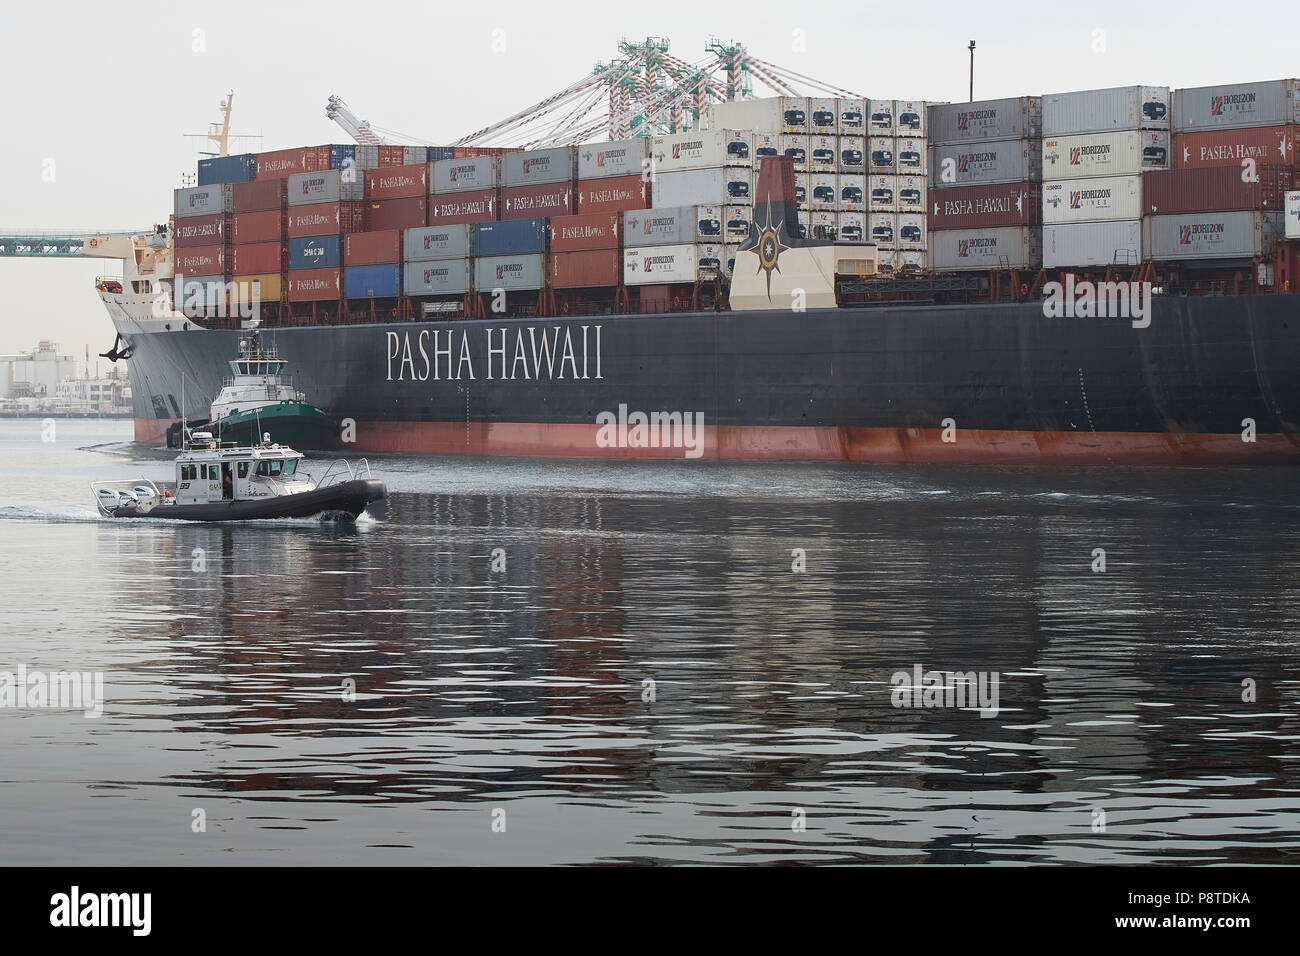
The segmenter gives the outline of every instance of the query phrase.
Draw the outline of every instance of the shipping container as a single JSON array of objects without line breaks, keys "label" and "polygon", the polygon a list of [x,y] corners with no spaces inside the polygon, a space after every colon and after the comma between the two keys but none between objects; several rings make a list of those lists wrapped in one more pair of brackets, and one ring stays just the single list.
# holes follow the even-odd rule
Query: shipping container
[{"label": "shipping container", "polygon": [[356,168],[355,158],[356,144],[331,144],[329,148],[330,152],[330,169]]},{"label": "shipping container", "polygon": [[394,167],[406,164],[406,158],[405,147],[394,145],[380,145],[378,149],[378,167]]},{"label": "shipping container", "polygon": [[872,174],[894,174],[897,170],[896,141],[893,137],[873,136],[868,139],[868,172]]},{"label": "shipping container", "polygon": [[836,173],[839,164],[838,149],[838,137],[831,135],[810,135],[809,140],[808,167],[810,173],[823,172]]},{"label": "shipping container", "polygon": [[867,137],[843,135],[838,138],[838,171],[845,173],[865,173],[867,169]]},{"label": "shipping container", "polygon": [[228,290],[223,276],[219,274],[210,275],[186,276],[177,270],[177,280],[173,288],[173,299],[177,308],[191,317],[202,312],[225,304]]},{"label": "shipping container", "polygon": [[450,224],[405,230],[403,240],[403,259],[407,262],[412,262],[450,258],[467,258],[471,253],[471,239],[473,227],[466,224]]},{"label": "shipping container", "polygon": [[232,217],[231,242],[238,244],[269,242],[278,242],[284,239],[286,233],[287,219],[285,212],[277,210],[236,214]]},{"label": "shipping container", "polygon": [[752,233],[753,215],[753,208],[748,206],[727,206],[722,209],[723,231],[723,237],[726,242],[731,243],[748,239]]},{"label": "shipping container", "polygon": [[341,269],[337,267],[308,269],[292,271],[288,274],[288,293],[287,297],[290,302],[299,301],[336,301],[342,297]]},{"label": "shipping container", "polygon": [[232,212],[232,184],[213,184],[174,190],[174,215],[179,218],[227,213]]},{"label": "shipping container", "polygon": [[915,250],[901,250],[896,254],[897,264],[897,272],[900,277],[924,274],[929,272],[929,257],[927,251]]},{"label": "shipping container", "polygon": [[722,230],[721,206],[695,205],[677,208],[630,211],[623,214],[623,242],[625,247],[660,246],[693,244],[702,232],[706,238],[719,238]]},{"label": "shipping container", "polygon": [[795,174],[795,197],[798,208],[803,211],[807,211],[810,191],[810,174],[806,172],[800,172]]},{"label": "shipping container", "polygon": [[217,245],[195,246],[176,249],[174,255],[174,270],[177,275],[197,275],[201,276],[221,274],[226,271],[227,258],[226,254],[228,247],[222,243]]},{"label": "shipping container", "polygon": [[868,193],[868,177],[860,174],[840,174],[837,178],[839,209],[843,211],[862,212],[867,211]]},{"label": "shipping container", "polygon": [[753,161],[749,131],[719,130],[696,131],[652,138],[650,148],[651,175],[715,167],[732,166],[751,167]]},{"label": "shipping container", "polygon": [[724,170],[725,186],[725,194],[722,201],[726,204],[741,205],[753,205],[754,182],[755,172],[750,168],[729,167]]},{"label": "shipping container", "polygon": [[928,151],[926,141],[920,138],[912,137],[900,137],[895,139],[896,159],[897,174],[926,176],[928,168]]},{"label": "shipping container", "polygon": [[891,278],[896,277],[899,253],[895,250],[877,249],[877,250],[877,274],[883,278]]},{"label": "shipping container", "polygon": [[472,240],[472,255],[486,257],[530,255],[546,252],[549,238],[548,220],[544,218],[529,218],[509,221],[482,223],[473,227]]},{"label": "shipping container", "polygon": [[871,136],[892,138],[898,131],[895,117],[893,100],[884,100],[870,99],[868,103],[867,135]]},{"label": "shipping container", "polygon": [[280,303],[286,290],[283,273],[275,272],[263,274],[240,275],[230,282],[230,294],[234,301],[256,305]]},{"label": "shipping container", "polygon": [[499,184],[498,176],[499,160],[494,156],[472,156],[444,160],[433,162],[430,180],[431,191],[435,194],[476,191],[495,189]]},{"label": "shipping container", "polygon": [[617,249],[620,244],[622,217],[619,212],[608,213],[586,214],[551,219],[549,224],[550,234],[550,249],[554,253]]},{"label": "shipping container", "polygon": [[474,223],[497,220],[498,211],[497,189],[486,189],[478,191],[431,196],[428,214],[428,225],[433,226],[460,223]]},{"label": "shipping container", "polygon": [[178,248],[229,243],[230,239],[230,216],[222,214],[181,219],[176,221],[173,228],[173,245]]},{"label": "shipping container", "polygon": [[1119,131],[1081,134],[1076,136],[1048,137],[1043,140],[1043,180],[1102,176],[1133,175],[1148,170],[1168,168],[1170,160],[1170,138],[1168,133],[1157,131]]},{"label": "shipping container", "polygon": [[779,137],[781,155],[791,157],[795,171],[808,172],[809,168],[808,162],[809,158],[810,140],[808,136],[784,134]]},{"label": "shipping container", "polygon": [[929,198],[929,226],[931,230],[991,229],[1018,226],[1034,226],[1041,223],[1041,187],[1033,183],[1011,183],[1007,184],[980,184],[932,191]]},{"label": "shipping container", "polygon": [[355,148],[354,159],[356,168],[364,170],[378,168],[379,164],[379,147],[376,145],[362,145],[358,144]]},{"label": "shipping container", "polygon": [[927,222],[925,214],[915,213],[899,213],[897,221],[898,234],[897,239],[899,248],[903,250],[924,250],[927,246]]},{"label": "shipping container", "polygon": [[297,237],[289,239],[289,272],[300,270],[336,270],[342,265],[343,239],[341,235],[328,235],[311,237]]},{"label": "shipping container", "polygon": [[429,191],[429,168],[426,162],[408,165],[384,167],[364,171],[365,198],[371,201],[377,201],[426,196]]},{"label": "shipping container", "polygon": [[427,146],[426,161],[430,163],[446,159],[450,159],[454,158],[454,148],[443,146]]},{"label": "shipping container", "polygon": [[1022,270],[1037,270],[1043,266],[1043,239],[1042,228],[1035,226],[1017,226],[1013,227],[989,227],[931,231],[929,238],[929,257],[934,272],[980,271],[1009,269]]},{"label": "shipping container", "polygon": [[809,101],[808,124],[810,136],[837,136],[839,132],[839,121],[837,100],[832,97],[827,98],[811,97]]},{"label": "shipping container", "polygon": [[404,267],[404,293],[409,296],[436,295],[463,295],[471,290],[471,261],[467,256],[424,261],[408,261]]},{"label": "shipping container", "polygon": [[896,178],[897,188],[897,208],[900,213],[919,213],[924,214],[928,211],[927,202],[928,190],[926,177],[919,176],[900,176]]},{"label": "shipping container", "polygon": [[551,262],[551,286],[556,289],[607,287],[617,286],[620,282],[622,271],[622,257],[616,247],[596,250],[563,252],[554,253]]},{"label": "shipping container", "polygon": [[291,206],[325,203],[362,201],[366,189],[360,177],[368,171],[349,169],[328,169],[294,174],[279,182],[287,182],[287,202]]},{"label": "shipping container", "polygon": [[571,145],[551,148],[510,153],[502,159],[502,185],[506,187],[526,187],[559,184],[571,184],[577,177],[577,148]]},{"label": "shipping container", "polygon": [[977,142],[981,140],[1009,140],[1042,138],[1042,98],[1038,96],[1020,97],[934,105],[928,107],[928,140],[931,145],[947,145]]},{"label": "shipping container", "polygon": [[233,245],[231,260],[232,264],[231,273],[237,276],[244,276],[286,272],[288,265],[288,255],[287,248],[283,243],[276,241]]},{"label": "shipping container", "polygon": [[723,205],[728,195],[726,170],[718,168],[671,173],[662,173],[656,176],[652,186],[652,203],[655,208],[674,208],[706,204]]},{"label": "shipping container", "polygon": [[1043,137],[1074,135],[1091,132],[1146,129],[1170,131],[1169,87],[1148,86],[1130,86],[1114,88],[1071,92],[1046,95],[1042,97]]},{"label": "shipping container", "polygon": [[427,156],[428,147],[424,146],[405,146],[403,149],[403,165],[426,165],[428,161]]},{"label": "shipping container", "polygon": [[367,220],[367,229],[374,231],[379,231],[422,227],[428,224],[428,211],[429,197],[423,195],[368,203]]},{"label": "shipping container", "polygon": [[281,210],[285,207],[287,198],[287,181],[282,178],[263,181],[254,181],[232,185],[232,212],[236,213],[255,212],[271,210]]},{"label": "shipping container", "polygon": [[364,203],[348,202],[289,207],[287,235],[291,237],[313,236],[359,232],[365,229],[366,208]]},{"label": "shipping container", "polygon": [[1143,215],[1169,214],[1204,211],[1267,210],[1277,211],[1282,209],[1285,195],[1294,185],[1294,167],[1273,164],[1256,165],[1254,181],[1243,181],[1243,170],[1236,166],[1223,166],[1157,171],[1144,174],[1142,191]]},{"label": "shipping container", "polygon": [[372,298],[392,298],[400,295],[401,266],[397,264],[382,264],[378,265],[368,265],[348,266],[344,268],[344,287],[345,297],[349,299]]},{"label": "shipping container", "polygon": [[401,230],[393,229],[376,231],[358,232],[347,235],[344,240],[344,267],[389,264],[400,262],[402,258]]},{"label": "shipping container", "polygon": [[502,188],[500,191],[500,220],[529,219],[539,217],[574,215],[576,211],[576,191],[573,182]]},{"label": "shipping container", "polygon": [[1201,260],[1238,260],[1270,257],[1282,230],[1282,216],[1280,212],[1237,211],[1219,211],[1150,216],[1143,220],[1143,245],[1147,258],[1156,261]]},{"label": "shipping container", "polygon": [[640,209],[649,207],[651,191],[649,182],[638,175],[622,177],[580,181],[577,185],[577,213],[613,213],[631,209]]},{"label": "shipping container", "polygon": [[1284,202],[1284,235],[1288,240],[1300,239],[1300,191],[1293,191],[1286,194]]},{"label": "shipping container", "polygon": [[740,99],[709,105],[704,112],[709,129],[721,129],[771,131],[804,134],[809,133],[809,99],[802,97],[763,97],[744,100]]},{"label": "shipping container", "polygon": [[853,135],[862,136],[866,135],[867,101],[863,98],[840,98],[836,101],[839,116],[838,121],[838,131],[840,135]]},{"label": "shipping container", "polygon": [[894,100],[894,117],[896,136],[923,139],[927,138],[927,103],[920,101],[910,101]]},{"label": "shipping container", "polygon": [[1041,180],[1042,171],[1042,140],[1018,140],[990,141],[971,144],[961,144],[930,147],[929,172],[930,185],[936,189],[980,183],[1004,183]]},{"label": "shipping container", "polygon": [[798,238],[808,238],[812,212],[801,210],[798,214],[798,229],[796,234]]},{"label": "shipping container", "polygon": [[202,186],[224,183],[243,183],[257,179],[257,154],[247,153],[198,160],[197,169],[197,185]]},{"label": "shipping container", "polygon": [[838,180],[835,173],[810,173],[810,185],[809,206],[812,211],[838,211]]},{"label": "shipping container", "polygon": [[586,180],[635,176],[640,177],[648,173],[647,159],[649,155],[649,140],[646,136],[624,140],[585,144],[578,148],[577,179]]},{"label": "shipping container", "polygon": [[1235,128],[1300,124],[1300,79],[1285,79],[1253,83],[1225,84],[1195,88],[1180,89],[1173,92],[1173,129],[1178,132],[1186,132]]},{"label": "shipping container", "polygon": [[866,215],[861,212],[842,212],[837,215],[837,231],[840,242],[863,242],[866,238]]},{"label": "shipping container", "polygon": [[694,283],[699,276],[699,246],[694,243],[628,248],[623,252],[623,279],[626,286],[665,283]]},{"label": "shipping container", "polygon": [[1142,262],[1141,227],[1140,219],[1122,221],[1094,222],[1047,225],[1043,226],[1043,264],[1045,268],[1076,267],[1102,267],[1114,264],[1130,267]]},{"label": "shipping container", "polygon": [[893,175],[871,175],[866,178],[867,189],[866,208],[868,212],[896,212],[898,207],[898,177]]},{"label": "shipping container", "polygon": [[286,178],[293,174],[330,169],[330,146],[302,147],[261,153],[257,154],[257,179]]},{"label": "shipping container", "polygon": [[813,210],[810,219],[810,235],[816,240],[826,242],[835,242],[837,238],[837,216],[835,212]]},{"label": "shipping container", "polygon": [[1141,176],[1136,176],[1059,180],[1043,184],[1043,221],[1047,224],[1138,219],[1141,215]]},{"label": "shipping container", "polygon": [[546,283],[546,255],[541,253],[478,257],[473,260],[475,289],[480,292],[493,292],[497,290],[514,291],[529,291],[541,289]]},{"label": "shipping container", "polygon": [[772,131],[754,131],[750,135],[751,154],[756,168],[763,157],[782,155],[783,151],[782,140],[782,134]]},{"label": "shipping container", "polygon": [[869,234],[867,240],[885,248],[896,249],[898,244],[897,229],[897,214],[886,212],[871,212],[867,214]]},{"label": "shipping container", "polygon": [[1240,168],[1245,162],[1295,165],[1300,145],[1300,126],[1270,126],[1264,127],[1217,130],[1179,134],[1174,137],[1174,168],[1198,168],[1212,166],[1234,166]]}]

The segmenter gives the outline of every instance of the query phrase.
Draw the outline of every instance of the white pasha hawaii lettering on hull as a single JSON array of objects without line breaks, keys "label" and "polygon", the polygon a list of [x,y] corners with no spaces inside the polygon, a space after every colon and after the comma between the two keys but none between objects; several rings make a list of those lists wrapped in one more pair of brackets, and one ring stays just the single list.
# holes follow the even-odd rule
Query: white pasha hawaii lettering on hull
[{"label": "white pasha hawaii lettering on hull", "polygon": [[424,329],[417,332],[387,331],[387,381],[474,380],[602,379],[601,325],[557,326],[546,327],[493,328],[461,330]]}]

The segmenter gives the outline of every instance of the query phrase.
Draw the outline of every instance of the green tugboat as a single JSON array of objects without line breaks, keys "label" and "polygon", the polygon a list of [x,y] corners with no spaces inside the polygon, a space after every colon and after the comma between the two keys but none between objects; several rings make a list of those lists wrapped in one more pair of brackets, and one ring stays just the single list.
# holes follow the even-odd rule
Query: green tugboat
[{"label": "green tugboat", "polygon": [[182,447],[182,427],[213,433],[224,443],[254,445],[267,440],[308,449],[330,448],[336,444],[337,425],[323,410],[306,402],[304,394],[294,387],[291,378],[284,373],[287,362],[279,357],[275,344],[264,348],[255,330],[239,342],[239,357],[229,363],[232,374],[224,380],[222,389],[212,404],[209,421],[176,422],[168,429],[168,447]]}]

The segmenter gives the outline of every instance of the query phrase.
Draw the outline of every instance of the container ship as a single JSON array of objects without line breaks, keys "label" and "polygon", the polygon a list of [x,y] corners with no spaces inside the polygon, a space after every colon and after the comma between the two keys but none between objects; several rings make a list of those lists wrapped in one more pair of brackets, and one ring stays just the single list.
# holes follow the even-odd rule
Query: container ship
[{"label": "container ship", "polygon": [[536,149],[330,145],[201,159],[195,186],[175,190],[173,217],[149,236],[97,239],[92,253],[123,260],[122,280],[99,285],[118,336],[107,356],[129,362],[137,442],[160,443],[174,421],[201,416],[250,327],[275,346],[306,398],[340,423],[340,444],[361,451],[583,457],[828,460],[887,462],[1156,464],[1300,462],[1300,301],[1292,292],[1300,257],[1300,192],[1292,191],[1300,113],[1300,80],[1180,90],[1143,86],[948,104],[852,97],[738,99],[705,106],[698,129]]}]

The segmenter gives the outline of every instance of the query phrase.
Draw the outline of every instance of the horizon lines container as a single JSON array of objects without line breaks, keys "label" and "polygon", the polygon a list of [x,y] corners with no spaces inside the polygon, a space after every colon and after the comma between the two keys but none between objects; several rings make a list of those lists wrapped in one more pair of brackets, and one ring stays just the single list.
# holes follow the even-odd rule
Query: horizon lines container
[{"label": "horizon lines container", "polygon": [[560,289],[610,287],[619,285],[622,274],[621,255],[616,247],[607,248],[554,252],[551,258],[551,288]]},{"label": "horizon lines container", "polygon": [[288,206],[308,205],[346,201],[362,201],[365,195],[364,184],[360,182],[344,182],[344,175],[355,177],[356,170],[329,169],[293,174],[283,179],[268,181],[286,183],[285,192]]},{"label": "horizon lines container", "polygon": [[499,162],[497,156],[471,156],[433,162],[429,181],[431,194],[479,191],[496,188],[499,184]]},{"label": "horizon lines container", "polygon": [[1043,224],[1055,224],[1139,219],[1142,213],[1141,194],[1141,175],[1057,180],[1043,184]]},{"label": "horizon lines container", "polygon": [[950,145],[977,142],[983,140],[1009,140],[1042,138],[1042,96],[1022,96],[969,102],[931,105],[928,109],[928,140],[931,145]]},{"label": "horizon lines container", "polygon": [[1240,167],[1243,161],[1248,159],[1260,163],[1294,165],[1300,148],[1300,126],[1268,126],[1204,131],[1176,134],[1174,145],[1174,169],[1229,165]]},{"label": "horizon lines container", "polygon": [[315,147],[301,147],[257,153],[257,179],[286,178],[292,174],[330,169],[330,146],[319,146]]},{"label": "horizon lines container", "polygon": [[336,301],[342,297],[341,269],[336,266],[291,271],[288,275],[288,293],[287,297],[289,301]]},{"label": "horizon lines container", "polygon": [[1132,266],[1143,261],[1141,219],[1043,225],[1043,264],[1045,268],[1107,266],[1113,264]]},{"label": "horizon lines container", "polygon": [[[716,204],[699,204],[672,208],[628,211],[623,214],[623,245],[627,248],[693,244],[703,235],[710,239],[716,240],[722,236],[722,207]],[[701,229],[701,219],[709,220],[708,228]]]},{"label": "horizon lines container", "polygon": [[553,253],[558,253],[615,249],[619,247],[621,234],[622,216],[619,212],[607,212],[554,218],[549,221],[550,248]]},{"label": "horizon lines container", "polygon": [[743,205],[752,204],[752,188],[746,190],[746,196],[733,196],[728,188],[729,181],[751,171],[743,168],[719,168],[715,167],[658,174],[653,185],[651,197],[653,209],[670,209],[699,205]]},{"label": "horizon lines container", "polygon": [[403,198],[382,200],[368,203],[367,230],[374,231],[424,227],[428,222],[428,195],[422,195]]},{"label": "horizon lines container", "polygon": [[496,221],[499,213],[497,189],[485,189],[471,192],[432,195],[428,212],[428,225],[432,226],[489,221]]},{"label": "horizon lines container", "polygon": [[425,162],[418,164],[382,167],[364,171],[364,198],[371,201],[377,201],[426,196],[429,191],[429,164]]},{"label": "horizon lines container", "polygon": [[572,145],[517,152],[506,154],[501,165],[501,185],[505,188],[560,184],[570,184],[576,179],[577,167],[577,148]]},{"label": "horizon lines container", "polygon": [[365,230],[366,204],[357,202],[335,202],[293,207],[288,208],[287,234],[289,238],[358,232]]},{"label": "horizon lines container", "polygon": [[548,220],[544,218],[531,218],[478,224],[473,227],[471,239],[471,255],[492,257],[537,254],[547,252],[549,236]]},{"label": "horizon lines container", "polygon": [[501,188],[500,193],[499,213],[501,221],[535,218],[539,216],[572,215],[576,213],[576,192],[573,183],[566,182]]},{"label": "horizon lines container", "polygon": [[1043,181],[1072,178],[1133,175],[1150,170],[1170,168],[1170,133],[1159,131],[1113,131],[1043,138]]},{"label": "horizon lines container", "polygon": [[262,181],[255,180],[232,185],[232,213],[255,212],[273,210],[281,210],[285,207],[287,198],[287,181],[283,179],[273,179]]},{"label": "horizon lines container", "polygon": [[1295,178],[1293,167],[1276,164],[1263,164],[1256,167],[1256,182],[1243,182],[1241,169],[1234,166],[1215,166],[1146,172],[1143,176],[1142,197],[1143,215],[1154,215],[1199,212],[1267,210],[1277,211],[1283,208],[1285,194],[1292,188]]},{"label": "horizon lines container", "polygon": [[1147,258],[1156,261],[1168,261],[1222,259],[1239,260],[1270,256],[1282,227],[1281,212],[1239,211],[1219,211],[1150,216],[1143,220],[1143,242]]},{"label": "horizon lines container", "polygon": [[387,264],[344,266],[344,297],[348,299],[369,298],[394,298],[400,294],[401,264]]},{"label": "horizon lines container", "polygon": [[1300,79],[1277,80],[1215,85],[1174,90],[1172,107],[1173,127],[1176,132],[1185,132],[1250,127],[1300,124]]},{"label": "horizon lines container", "polygon": [[473,227],[467,224],[447,224],[427,227],[407,229],[403,235],[403,262],[418,262],[443,259],[468,258],[472,249],[471,240]]},{"label": "horizon lines container", "polygon": [[219,244],[228,244],[230,240],[230,215],[219,213],[206,216],[185,218],[176,222],[173,228],[173,246],[177,248]]},{"label": "horizon lines container", "polygon": [[232,215],[231,234],[231,243],[240,244],[282,241],[285,237],[287,222],[286,212],[277,209],[258,212],[240,213]]},{"label": "horizon lines container", "polygon": [[1139,129],[1170,131],[1169,87],[1139,85],[1048,94],[1042,96],[1042,134],[1044,138],[1093,132]]},{"label": "horizon lines container", "polygon": [[183,218],[232,212],[233,194],[233,185],[228,183],[219,183],[178,189],[174,190],[174,206],[173,215],[177,218]]},{"label": "horizon lines container", "polygon": [[1034,183],[1021,182],[1001,184],[977,184],[949,189],[935,190],[929,196],[929,226],[932,231],[977,229],[991,229],[1040,225],[1041,221],[1041,187]]},{"label": "horizon lines container", "polygon": [[403,265],[403,288],[406,295],[463,295],[471,291],[471,262],[468,256],[411,261]]},{"label": "horizon lines container", "polygon": [[1042,180],[1042,139],[1022,139],[1017,140],[982,140],[977,142],[930,147],[929,177],[931,187],[935,189],[978,184],[995,184]]},{"label": "horizon lines container", "polygon": [[1284,201],[1284,236],[1288,239],[1300,239],[1300,190],[1286,193]]},{"label": "horizon lines container", "polygon": [[641,176],[647,169],[645,162],[649,155],[649,137],[638,137],[631,139],[584,144],[578,148],[577,177],[579,181],[607,178],[618,178],[626,176]]},{"label": "horizon lines container", "polygon": [[535,291],[544,287],[546,280],[546,255],[541,253],[478,257],[474,259],[474,287],[476,291],[485,292],[501,289],[507,291]]},{"label": "horizon lines container", "polygon": [[244,183],[257,179],[257,153],[244,153],[198,160],[197,169],[197,185],[201,186],[225,183]]},{"label": "horizon lines container", "polygon": [[699,169],[730,166],[749,167],[753,165],[750,131],[722,128],[652,137],[649,151],[653,175]]},{"label": "horizon lines container", "polygon": [[577,214],[615,212],[648,207],[650,199],[649,184],[638,175],[632,176],[581,181],[577,183]]},{"label": "horizon lines container", "polygon": [[337,269],[342,265],[343,239],[342,235],[324,235],[312,237],[297,237],[289,239],[289,269],[291,273],[297,270],[326,269]]},{"label": "horizon lines container", "polygon": [[401,231],[395,229],[349,233],[344,240],[344,266],[386,265],[400,262],[402,257]]},{"label": "horizon lines container", "polygon": [[674,283],[694,283],[699,275],[699,264],[698,243],[646,246],[626,248],[623,254],[623,276],[625,285],[669,284]]},{"label": "horizon lines container", "polygon": [[286,245],[278,241],[258,242],[232,245],[231,272],[233,276],[247,276],[287,272],[288,252]]},{"label": "horizon lines container", "polygon": [[214,245],[195,246],[176,249],[174,253],[174,272],[182,275],[189,274],[210,275],[221,274],[225,272],[227,246],[223,243]]},{"label": "horizon lines container", "polygon": [[704,112],[707,128],[714,130],[722,129],[768,131],[783,133],[804,134],[810,133],[809,100],[805,97],[776,96],[718,102],[706,107]]}]

